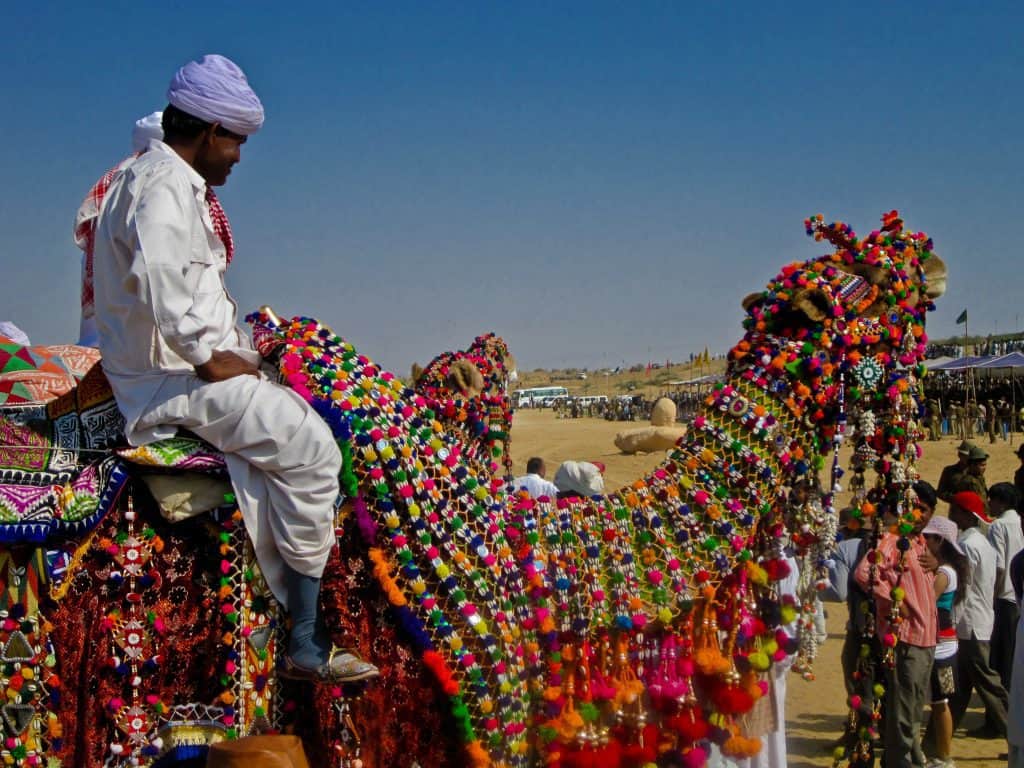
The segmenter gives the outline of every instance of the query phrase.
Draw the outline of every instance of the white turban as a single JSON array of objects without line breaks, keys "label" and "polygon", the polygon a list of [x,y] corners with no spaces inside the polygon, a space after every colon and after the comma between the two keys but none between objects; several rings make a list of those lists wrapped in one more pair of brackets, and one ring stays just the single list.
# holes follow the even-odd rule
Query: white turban
[{"label": "white turban", "polygon": [[216,54],[208,54],[199,61],[189,62],[178,70],[170,82],[167,93],[168,102],[185,113],[210,123],[217,122],[233,133],[246,136],[259,130],[264,120],[264,112],[261,102],[249,85],[244,73],[233,61]]},{"label": "white turban", "polygon": [[137,120],[134,125],[132,132],[132,147],[134,152],[138,153],[144,151],[148,146],[150,139],[156,139],[163,140],[162,119],[162,111],[156,111]]},{"label": "white turban", "polygon": [[598,467],[590,462],[565,461],[560,466],[555,475],[554,482],[560,492],[571,492],[586,496],[598,495],[604,493],[604,479]]}]

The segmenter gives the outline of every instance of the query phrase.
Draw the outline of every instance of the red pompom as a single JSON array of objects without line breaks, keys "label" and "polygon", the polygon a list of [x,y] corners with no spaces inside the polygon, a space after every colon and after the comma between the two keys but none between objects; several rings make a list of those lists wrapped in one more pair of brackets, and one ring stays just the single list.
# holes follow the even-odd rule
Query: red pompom
[{"label": "red pompom", "polygon": [[685,744],[693,744],[706,738],[710,730],[710,726],[706,719],[700,706],[684,707],[678,714],[667,718],[665,722],[666,727],[676,732]]},{"label": "red pompom", "polygon": [[754,704],[754,699],[750,692],[740,686],[732,685],[720,685],[714,687],[711,692],[711,697],[718,712],[725,714],[731,714],[736,715],[748,712]]},{"label": "red pompom", "polygon": [[611,739],[606,745],[595,748],[580,748],[562,747],[560,765],[564,768],[620,768],[622,764],[622,756],[621,745],[615,739]]}]

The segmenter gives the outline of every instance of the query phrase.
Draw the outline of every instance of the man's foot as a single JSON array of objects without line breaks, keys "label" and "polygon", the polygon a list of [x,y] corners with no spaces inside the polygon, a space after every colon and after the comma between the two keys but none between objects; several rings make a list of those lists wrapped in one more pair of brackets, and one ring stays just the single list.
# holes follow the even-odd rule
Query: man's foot
[{"label": "man's foot", "polygon": [[936,757],[931,759],[925,764],[925,768],[956,768],[954,761],[950,758],[942,758]]},{"label": "man's foot", "polygon": [[326,660],[316,667],[303,666],[297,663],[290,654],[285,654],[278,666],[278,673],[281,678],[318,682],[358,682],[378,677],[380,673],[377,667],[342,649],[332,648]]}]

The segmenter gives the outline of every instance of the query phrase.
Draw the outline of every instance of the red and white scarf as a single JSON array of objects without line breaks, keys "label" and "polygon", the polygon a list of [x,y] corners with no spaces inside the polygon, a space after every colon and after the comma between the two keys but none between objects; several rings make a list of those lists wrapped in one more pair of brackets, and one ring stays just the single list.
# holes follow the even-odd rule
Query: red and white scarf
[{"label": "red and white scarf", "polygon": [[[114,178],[140,155],[133,154],[105,173],[94,185],[84,199],[76,215],[74,231],[74,238],[77,245],[85,254],[81,298],[82,316],[91,317],[95,312],[94,285],[94,270],[93,266],[96,225],[103,200]],[[214,232],[224,245],[228,264],[232,262],[234,251],[233,236],[228,218],[212,188],[207,187],[206,200]]]}]

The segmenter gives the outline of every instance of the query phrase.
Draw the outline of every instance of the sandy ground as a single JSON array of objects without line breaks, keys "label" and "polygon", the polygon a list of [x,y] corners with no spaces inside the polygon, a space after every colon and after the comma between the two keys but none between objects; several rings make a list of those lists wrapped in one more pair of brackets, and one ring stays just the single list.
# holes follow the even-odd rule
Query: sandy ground
[{"label": "sandy ground", "polygon": [[[516,474],[524,473],[526,460],[533,455],[544,458],[548,467],[548,479],[552,478],[560,462],[566,460],[597,460],[607,464],[606,484],[609,489],[616,488],[634,480],[660,463],[664,457],[660,454],[622,455],[611,442],[616,432],[643,424],[614,423],[592,418],[556,419],[550,411],[523,410],[516,413],[511,446]],[[841,731],[847,711],[839,661],[846,607],[840,604],[827,604],[829,639],[820,650],[814,668],[816,678],[811,682],[792,675],[788,686],[787,719],[789,746],[789,765],[798,768],[831,766],[831,744]],[[952,754],[958,765],[985,768],[1006,765],[997,757],[1006,751],[1006,742],[969,739],[960,731],[955,737]],[[990,452],[986,479],[989,485],[1004,480],[1011,481],[1019,463],[1013,452],[1022,439],[1018,433],[1014,445],[1001,440],[991,446],[986,438],[975,440]],[[925,456],[918,465],[922,477],[935,484],[943,466],[953,461],[958,440],[946,438],[941,441],[925,443]],[[964,729],[981,725],[981,715],[976,698],[963,723]]]}]

